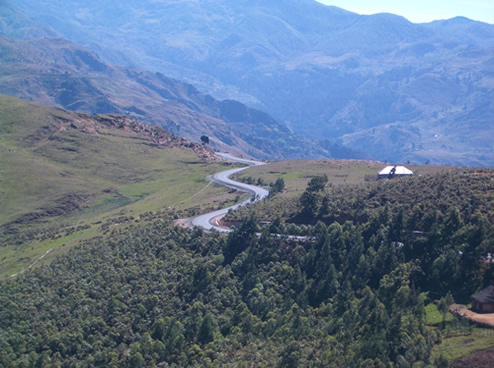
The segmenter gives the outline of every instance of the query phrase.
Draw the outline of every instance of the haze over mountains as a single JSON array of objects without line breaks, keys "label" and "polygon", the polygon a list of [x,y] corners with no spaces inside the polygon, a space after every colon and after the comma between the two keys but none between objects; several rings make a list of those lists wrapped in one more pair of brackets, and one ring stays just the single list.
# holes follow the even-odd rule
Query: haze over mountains
[{"label": "haze over mountains", "polygon": [[384,160],[494,166],[494,104],[494,26],[461,18],[416,25],[401,17],[388,14],[362,16],[309,0],[249,1],[152,1],[130,2],[91,1],[77,2],[19,0],[14,4],[37,22],[51,25],[35,32],[27,28],[14,34],[3,33],[13,37],[31,38],[54,32],[95,52],[108,62],[141,68],[191,82],[201,90],[218,98],[236,99],[268,113],[295,132],[311,138],[324,139],[364,151],[373,158]]},{"label": "haze over mountains", "polygon": [[277,159],[289,157],[331,157],[351,153],[351,150],[343,150],[335,145],[328,145],[324,149],[320,144],[296,136],[285,127],[266,114],[231,100],[218,101],[208,95],[202,94],[192,86],[166,77],[160,73],[151,73],[132,68],[113,66],[105,63],[94,54],[74,44],[59,38],[47,38],[28,40],[16,40],[0,36],[0,92],[25,99],[78,111],[93,113],[114,113],[123,114],[143,122],[162,126],[171,132],[197,142],[203,133],[210,136],[210,145],[215,148],[262,158]]}]

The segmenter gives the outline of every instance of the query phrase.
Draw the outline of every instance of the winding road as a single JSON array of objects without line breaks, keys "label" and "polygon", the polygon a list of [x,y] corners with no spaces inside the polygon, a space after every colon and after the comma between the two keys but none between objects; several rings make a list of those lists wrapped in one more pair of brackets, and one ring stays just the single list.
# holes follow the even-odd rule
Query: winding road
[{"label": "winding road", "polygon": [[192,225],[201,227],[209,231],[213,229],[223,233],[231,232],[232,230],[224,227],[220,227],[217,221],[218,218],[227,214],[230,210],[234,210],[249,203],[251,203],[262,200],[269,195],[269,191],[263,188],[238,182],[230,179],[232,175],[247,169],[251,166],[258,166],[266,164],[259,161],[243,159],[224,153],[215,153],[219,156],[227,160],[251,165],[246,167],[231,169],[217,173],[212,176],[213,181],[220,184],[249,192],[252,195],[250,199],[229,207],[215,211],[196,217],[192,219]]}]

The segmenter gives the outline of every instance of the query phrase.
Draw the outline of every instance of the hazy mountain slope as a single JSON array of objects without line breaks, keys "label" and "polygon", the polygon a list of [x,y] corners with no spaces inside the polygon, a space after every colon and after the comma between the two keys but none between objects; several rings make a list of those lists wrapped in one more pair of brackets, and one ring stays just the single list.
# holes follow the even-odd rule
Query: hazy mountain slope
[{"label": "hazy mountain slope", "polygon": [[208,134],[212,147],[262,158],[271,159],[302,156],[317,157],[330,157],[333,146],[325,149],[313,142],[293,135],[284,125],[280,124],[268,115],[231,100],[219,101],[201,93],[191,86],[166,77],[159,73],[151,73],[129,68],[112,66],[104,63],[94,54],[62,39],[40,39],[21,41],[0,36],[0,92],[25,99],[62,107],[72,110],[94,113],[121,113],[144,122],[160,125],[172,132],[197,142],[202,134]]},{"label": "hazy mountain slope", "polygon": [[4,0],[0,0],[0,34],[7,35],[5,36],[21,39],[28,39],[40,37],[53,37],[57,36],[57,32],[47,25],[37,22],[33,20],[18,9]]},{"label": "hazy mountain slope", "polygon": [[[388,14],[361,16],[309,0],[257,1],[164,1],[118,2],[94,1],[76,2],[20,0],[17,5],[36,19],[50,24],[65,37],[89,47],[113,62],[135,65],[192,81],[202,89],[223,97],[232,96],[259,107],[288,124],[294,131],[310,137],[337,139],[354,147],[368,150],[375,158],[487,165],[493,165],[493,148],[487,137],[492,136],[494,74],[494,26],[461,18],[423,24],[413,24],[401,17]],[[445,131],[459,134],[449,134],[439,145],[429,139]]]}]

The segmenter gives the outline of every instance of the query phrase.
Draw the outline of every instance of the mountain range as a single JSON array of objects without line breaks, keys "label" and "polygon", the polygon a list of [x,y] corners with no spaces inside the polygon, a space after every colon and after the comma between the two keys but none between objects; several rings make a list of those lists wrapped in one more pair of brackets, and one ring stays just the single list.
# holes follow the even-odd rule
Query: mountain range
[{"label": "mountain range", "polygon": [[288,128],[265,113],[248,107],[233,100],[220,101],[201,93],[191,85],[168,78],[160,73],[151,73],[128,67],[120,67],[107,64],[95,54],[61,38],[39,38],[28,40],[19,40],[0,36],[0,92],[24,99],[72,110],[90,113],[113,113],[122,114],[143,122],[161,126],[171,132],[197,142],[203,134],[208,136],[211,147],[260,158],[279,159],[289,157],[331,157],[352,154],[352,150],[345,149],[334,144],[320,143],[294,135]]},{"label": "mountain range", "polygon": [[[389,14],[363,16],[308,0],[250,1],[159,1],[145,0],[137,3],[126,0],[116,3],[108,1],[91,1],[77,2],[19,0],[14,5],[38,24],[44,24],[43,33],[54,32],[98,54],[107,62],[156,72],[192,83],[201,91],[220,99],[237,100],[267,113],[295,133],[364,151],[372,158],[393,161],[407,161],[486,166],[494,166],[494,148],[491,138],[494,134],[494,26],[461,18],[422,24],[414,24],[401,17]],[[23,33],[18,36],[29,38],[33,31]]]}]

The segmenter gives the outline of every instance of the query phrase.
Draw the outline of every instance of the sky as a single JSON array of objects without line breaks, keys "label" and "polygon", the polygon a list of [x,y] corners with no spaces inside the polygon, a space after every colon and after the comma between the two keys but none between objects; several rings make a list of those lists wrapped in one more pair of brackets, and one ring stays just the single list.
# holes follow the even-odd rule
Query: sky
[{"label": "sky", "polygon": [[400,15],[415,23],[422,23],[437,20],[449,19],[458,16],[463,16],[471,19],[488,23],[494,24],[494,0],[315,0],[324,4],[337,6],[346,10],[361,14],[390,13]]}]

